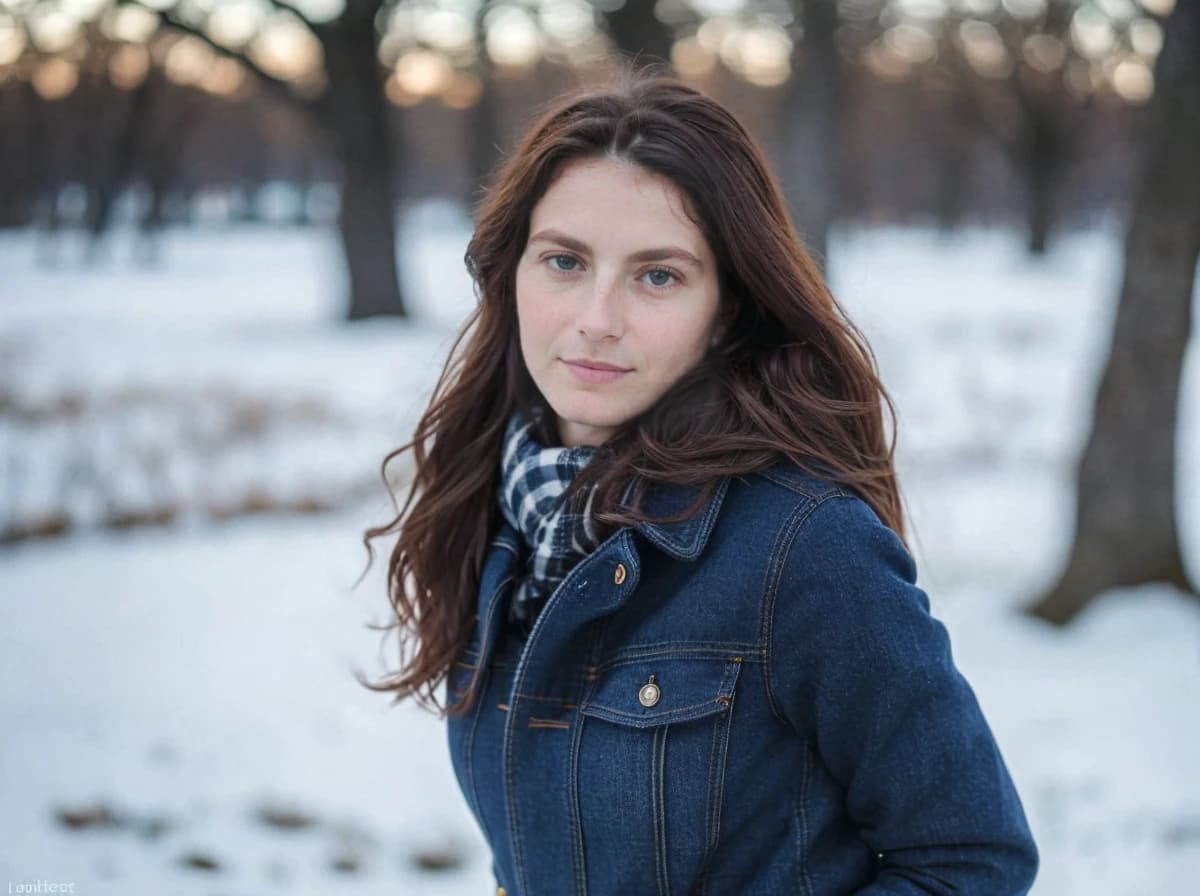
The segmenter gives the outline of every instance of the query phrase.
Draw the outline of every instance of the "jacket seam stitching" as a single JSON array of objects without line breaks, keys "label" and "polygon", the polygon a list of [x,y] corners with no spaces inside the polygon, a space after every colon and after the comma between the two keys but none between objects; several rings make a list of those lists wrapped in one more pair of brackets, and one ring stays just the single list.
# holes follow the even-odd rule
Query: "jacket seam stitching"
[{"label": "jacket seam stitching", "polygon": [[757,471],[757,475],[781,488],[816,502],[820,502],[839,493],[844,494],[840,484],[833,480],[821,479],[824,488],[817,490],[809,490],[797,483],[779,475],[772,470],[768,469]]},{"label": "jacket seam stitching", "polygon": [[[580,713],[579,724],[574,727],[571,748],[569,775],[573,836],[573,856],[576,863],[576,886],[578,895],[586,896],[588,889],[587,864],[587,852],[582,829],[582,807],[579,797],[579,783],[580,755],[583,732],[586,725],[586,717]],[[598,687],[598,679],[585,677],[581,679],[577,692],[579,696],[578,704],[584,706]],[[610,619],[606,618],[600,622],[591,647],[590,657],[593,662],[602,648]]]},{"label": "jacket seam stitching", "polygon": [[729,690],[731,698],[727,713],[715,722],[713,739],[710,751],[708,791],[706,795],[706,825],[711,825],[711,829],[706,829],[706,841],[699,876],[701,893],[706,892],[708,887],[709,866],[719,844],[720,834],[720,819],[722,814],[729,740],[731,736],[733,705],[736,695],[736,685],[741,669],[741,663],[730,663],[732,684]]},{"label": "jacket seam stitching", "polygon": [[475,772],[474,755],[475,740],[483,703],[483,692],[490,681],[490,675],[485,674],[484,679],[480,686],[472,712],[470,726],[466,733],[466,741],[464,745],[464,760],[466,767],[470,792],[470,798],[475,811],[479,818],[481,828],[486,838],[490,839],[490,835],[478,796]]},{"label": "jacket seam stitching", "polygon": [[668,848],[666,839],[665,788],[664,778],[666,773],[665,762],[666,742],[670,727],[664,725],[655,729],[652,743],[651,784],[654,815],[656,867],[660,896],[670,896],[668,857]]},{"label": "jacket seam stitching", "polygon": [[803,750],[800,791],[797,808],[800,825],[798,851],[798,857],[802,880],[804,884],[807,896],[813,896],[813,887],[808,865],[808,847],[807,798],[810,772],[811,768],[811,752],[805,743]]},{"label": "jacket seam stitching", "polygon": [[789,516],[777,537],[777,546],[772,555],[764,600],[762,629],[763,633],[762,655],[764,660],[764,682],[768,705],[776,719],[785,724],[789,724],[777,701],[771,673],[771,648],[773,633],[775,603],[781,578],[797,538],[815,511],[831,499],[851,497],[843,492],[837,491],[800,506]]}]

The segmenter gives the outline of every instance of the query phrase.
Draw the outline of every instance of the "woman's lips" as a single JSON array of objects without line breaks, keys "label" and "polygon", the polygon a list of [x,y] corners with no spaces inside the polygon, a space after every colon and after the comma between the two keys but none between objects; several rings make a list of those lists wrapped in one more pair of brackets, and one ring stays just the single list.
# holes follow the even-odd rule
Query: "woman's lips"
[{"label": "woman's lips", "polygon": [[602,384],[614,382],[627,374],[630,369],[610,369],[594,367],[581,363],[564,360],[564,363],[574,376],[583,382],[591,384]]}]

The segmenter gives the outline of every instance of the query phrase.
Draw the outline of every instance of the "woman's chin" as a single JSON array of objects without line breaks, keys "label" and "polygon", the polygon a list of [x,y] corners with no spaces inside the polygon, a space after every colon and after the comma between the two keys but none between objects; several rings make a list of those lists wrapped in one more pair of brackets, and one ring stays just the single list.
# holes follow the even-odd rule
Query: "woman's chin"
[{"label": "woman's chin", "polygon": [[563,440],[564,445],[572,446],[581,445],[599,445],[608,440],[624,421],[629,419],[630,415],[587,413],[573,413],[569,410],[566,414],[558,413],[558,430]]}]

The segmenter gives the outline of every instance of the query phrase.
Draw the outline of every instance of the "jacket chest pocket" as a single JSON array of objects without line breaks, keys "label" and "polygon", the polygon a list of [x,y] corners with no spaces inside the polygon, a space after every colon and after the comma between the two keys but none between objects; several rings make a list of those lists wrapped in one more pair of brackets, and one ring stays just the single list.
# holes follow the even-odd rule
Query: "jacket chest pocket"
[{"label": "jacket chest pocket", "polygon": [[687,893],[695,886],[718,839],[730,724],[741,657],[703,657],[660,656],[623,663],[602,671],[593,690],[578,709],[584,719],[575,765],[583,847],[587,858],[588,892],[647,892],[652,868],[658,894]]}]

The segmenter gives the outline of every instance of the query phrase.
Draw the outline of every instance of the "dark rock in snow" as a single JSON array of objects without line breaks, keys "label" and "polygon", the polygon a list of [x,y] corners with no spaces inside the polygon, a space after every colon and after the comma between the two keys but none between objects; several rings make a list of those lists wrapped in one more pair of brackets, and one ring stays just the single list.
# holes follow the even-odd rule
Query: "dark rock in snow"
[{"label": "dark rock in snow", "polygon": [[62,806],[55,808],[55,819],[61,826],[74,830],[79,830],[92,828],[115,829],[124,826],[128,821],[104,802],[91,805]]},{"label": "dark rock in snow", "polygon": [[199,851],[191,851],[180,856],[179,863],[184,868],[209,872],[214,872],[222,870],[221,862],[210,854]]},{"label": "dark rock in snow", "polygon": [[461,867],[463,863],[463,857],[459,849],[453,845],[441,848],[429,848],[421,849],[412,854],[411,859],[414,865],[423,871],[437,871],[454,870]]},{"label": "dark rock in snow", "polygon": [[342,850],[335,854],[330,861],[330,866],[332,870],[342,874],[352,874],[361,871],[363,866],[363,858],[361,854],[352,850]]},{"label": "dark rock in snow", "polygon": [[1200,844],[1200,816],[1195,817],[1175,819],[1167,824],[1162,833],[1162,839],[1165,844],[1178,848],[1186,848]]},{"label": "dark rock in snow", "polygon": [[279,804],[263,804],[255,812],[255,816],[260,823],[276,829],[291,830],[306,829],[317,825],[318,821],[314,816],[296,807]]}]

